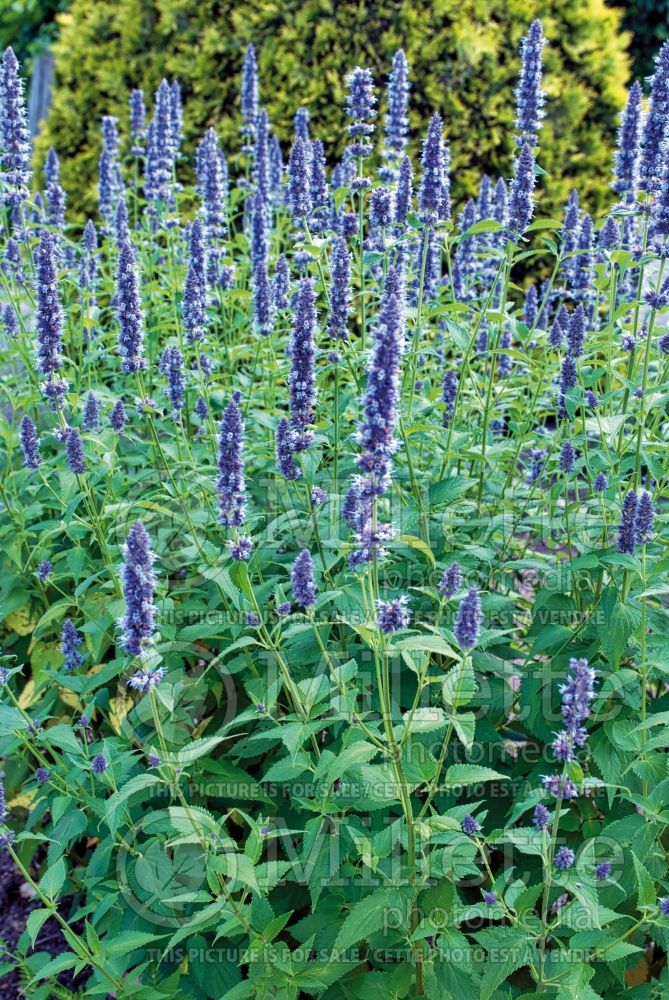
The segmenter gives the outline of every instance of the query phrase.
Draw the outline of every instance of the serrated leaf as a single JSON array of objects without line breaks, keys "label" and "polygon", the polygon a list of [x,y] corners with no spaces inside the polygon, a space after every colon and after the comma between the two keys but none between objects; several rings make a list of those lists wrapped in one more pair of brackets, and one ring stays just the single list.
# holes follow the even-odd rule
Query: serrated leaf
[{"label": "serrated leaf", "polygon": [[48,868],[39,883],[41,891],[51,899],[55,900],[66,879],[66,868],[64,858],[60,857]]},{"label": "serrated leaf", "polygon": [[32,945],[34,948],[36,939],[42,927],[51,914],[49,909],[44,908],[34,910],[29,914],[26,923],[26,928]]},{"label": "serrated leaf", "polygon": [[393,888],[377,889],[359,901],[351,908],[340,929],[334,945],[335,950],[345,950],[362,940],[368,940],[369,935],[373,934],[382,929],[390,911],[403,907],[408,897],[407,888]]},{"label": "serrated leaf", "polygon": [[443,778],[443,784],[450,787],[459,786],[464,786],[479,782],[494,781],[509,781],[511,776],[502,774],[490,768],[478,765],[468,764],[453,764],[446,771]]}]

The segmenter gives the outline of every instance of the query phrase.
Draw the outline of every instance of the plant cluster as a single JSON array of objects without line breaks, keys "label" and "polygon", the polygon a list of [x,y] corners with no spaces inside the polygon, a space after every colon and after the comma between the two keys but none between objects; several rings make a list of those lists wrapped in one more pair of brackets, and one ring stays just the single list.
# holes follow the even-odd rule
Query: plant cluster
[{"label": "plant cluster", "polygon": [[481,173],[507,175],[513,152],[513,89],[520,69],[516,51],[525,27],[533,18],[542,17],[551,41],[544,54],[546,90],[550,96],[552,112],[542,130],[542,166],[552,176],[543,193],[544,212],[557,213],[574,185],[589,209],[607,209],[610,150],[629,75],[628,33],[622,29],[620,7],[601,0],[380,0],[362,3],[345,0],[255,0],[251,3],[209,0],[116,0],[111,4],[77,0],[59,17],[60,33],[54,46],[55,72],[51,108],[37,143],[39,169],[50,145],[63,156],[63,185],[69,193],[72,217],[81,222],[96,211],[96,176],[100,146],[99,121],[113,107],[127,133],[129,93],[139,82],[148,93],[156,90],[162,78],[179,78],[188,108],[183,145],[189,161],[205,129],[214,124],[227,149],[235,146],[240,108],[238,80],[246,43],[254,43],[261,78],[270,81],[262,100],[281,143],[291,144],[294,114],[300,105],[308,109],[333,161],[347,145],[340,114],[346,97],[346,73],[356,64],[369,68],[377,81],[385,78],[395,50],[402,47],[411,66],[414,82],[410,107],[412,159],[420,155],[418,139],[435,108],[439,108],[448,127],[454,161],[452,179],[458,201],[474,196]]},{"label": "plant cluster", "polygon": [[[42,184],[34,185],[19,64],[9,48],[0,63],[0,163],[4,221],[0,272],[3,334],[0,728],[0,846],[36,903],[3,965],[33,1000],[67,996],[208,1000],[553,997],[568,1000],[662,997],[667,991],[669,937],[666,544],[669,257],[669,42],[660,50],[648,98],[635,82],[621,116],[608,213],[595,221],[571,191],[560,219],[540,216],[537,205],[551,181],[542,164],[542,137],[552,113],[543,85],[544,28],[536,19],[523,37],[515,103],[512,176],[481,176],[476,197],[459,204],[452,188],[451,146],[439,111],[428,122],[419,164],[409,157],[410,103],[419,87],[403,50],[394,54],[384,97],[370,68],[354,67],[346,79],[345,152],[330,171],[316,123],[300,108],[289,153],[272,129],[253,45],[243,60],[238,141],[225,151],[213,127],[199,139],[190,188],[182,150],[188,115],[177,80],[161,80],[148,115],[143,92],[131,93],[127,136],[111,114],[103,118],[97,214],[80,232],[69,223],[58,155],[49,151]],[[42,935],[56,923],[66,944],[61,954],[47,952]]]}]

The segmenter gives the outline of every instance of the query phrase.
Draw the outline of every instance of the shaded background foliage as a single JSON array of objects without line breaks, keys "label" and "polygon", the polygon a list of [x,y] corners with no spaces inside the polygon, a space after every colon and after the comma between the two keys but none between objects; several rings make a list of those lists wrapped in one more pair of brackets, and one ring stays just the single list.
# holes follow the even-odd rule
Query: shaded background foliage
[{"label": "shaded background foliage", "polygon": [[631,33],[630,54],[633,60],[635,76],[646,76],[652,74],[654,57],[663,42],[669,38],[669,0],[627,0],[622,4],[617,4],[623,10],[623,27]]},{"label": "shaded background foliage", "polygon": [[163,76],[179,78],[188,108],[187,152],[209,124],[217,127],[229,152],[237,148],[239,74],[245,45],[252,40],[258,48],[263,102],[282,141],[289,142],[294,108],[303,103],[312,113],[315,134],[324,140],[331,159],[342,150],[345,75],[355,63],[371,67],[378,85],[383,86],[394,50],[405,47],[414,83],[411,100],[414,143],[434,108],[442,111],[452,149],[455,198],[471,194],[481,170],[508,176],[513,138],[511,93],[518,71],[517,45],[533,17],[542,16],[550,43],[545,54],[549,114],[542,136],[541,166],[549,173],[547,209],[562,205],[571,186],[577,185],[595,209],[607,199],[612,140],[630,72],[627,34],[620,30],[621,14],[600,0],[419,0],[411,3],[388,0],[365,4],[327,0],[264,0],[260,3],[178,0],[118,0],[113,5],[74,0],[55,45],[56,77],[52,108],[37,147],[40,163],[49,145],[55,146],[64,161],[62,177],[73,210],[94,212],[100,117],[111,107],[126,102],[130,88],[141,84],[149,95]]},{"label": "shaded background foliage", "polygon": [[29,76],[34,58],[47,50],[58,32],[57,14],[68,9],[71,0],[0,0],[0,45],[4,48],[11,45],[20,61],[23,73]]}]

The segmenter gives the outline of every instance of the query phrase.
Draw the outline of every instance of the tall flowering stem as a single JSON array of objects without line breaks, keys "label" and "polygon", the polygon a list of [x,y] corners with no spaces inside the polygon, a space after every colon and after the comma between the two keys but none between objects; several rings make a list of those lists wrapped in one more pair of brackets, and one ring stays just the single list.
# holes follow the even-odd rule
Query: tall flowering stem
[{"label": "tall flowering stem", "polygon": [[32,152],[23,93],[23,82],[19,74],[19,64],[12,47],[5,50],[0,67],[0,165],[3,201],[12,209],[19,209],[28,197],[32,175],[31,162]]},{"label": "tall flowering stem", "polygon": [[123,552],[123,565],[121,574],[125,611],[120,623],[121,631],[121,643],[126,653],[132,656],[139,656],[154,639],[156,610],[154,603],[154,592],[156,580],[153,567],[155,558],[147,531],[142,521],[138,519],[129,530]]},{"label": "tall flowering stem", "polygon": [[118,260],[116,284],[116,309],[119,326],[118,350],[122,358],[123,371],[127,373],[137,373],[145,369],[146,363],[143,352],[144,340],[144,319],[139,294],[139,283],[134,250],[130,241],[126,239],[121,248]]},{"label": "tall flowering stem", "polygon": [[386,164],[380,169],[379,174],[384,183],[394,183],[397,179],[397,167],[402,158],[407,145],[409,128],[408,111],[408,103],[410,84],[408,76],[409,70],[404,50],[400,49],[393,55],[392,68],[387,87],[387,111],[384,121],[384,157]]},{"label": "tall flowering stem", "polygon": [[372,151],[371,137],[375,128],[373,122],[376,116],[376,100],[372,75],[370,70],[356,67],[347,79],[348,90],[346,112],[351,121],[347,131],[351,140],[347,153],[358,162],[358,172],[351,185],[358,195],[358,241],[361,317],[360,321],[361,337],[361,346],[364,350],[366,334],[366,299],[364,253],[364,192],[370,185],[370,181],[364,172],[364,161]]},{"label": "tall flowering stem", "polygon": [[531,25],[527,35],[523,39],[521,47],[521,72],[516,92],[516,127],[518,131],[517,141],[535,146],[538,140],[538,133],[542,125],[544,96],[541,89],[542,75],[542,50],[545,42],[541,20],[537,18]]}]

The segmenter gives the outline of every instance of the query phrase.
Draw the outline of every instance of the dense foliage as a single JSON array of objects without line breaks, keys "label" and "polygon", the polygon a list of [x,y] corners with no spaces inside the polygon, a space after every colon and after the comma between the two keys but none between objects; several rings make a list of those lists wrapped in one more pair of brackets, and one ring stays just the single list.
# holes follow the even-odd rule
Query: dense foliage
[{"label": "dense foliage", "polygon": [[57,33],[58,27],[56,19],[57,14],[69,7],[69,0],[13,0],[1,0],[0,5],[0,42],[3,47],[11,46],[20,60],[24,71],[29,74],[32,67],[32,60],[49,48]]},{"label": "dense foliage", "polygon": [[[438,112],[425,131],[420,162],[407,156],[407,104],[423,87],[397,51],[383,116],[370,70],[356,67],[346,80],[347,153],[330,172],[304,112],[298,115],[286,171],[259,92],[254,50],[247,48],[241,86],[242,133],[223,148],[212,128],[197,146],[194,189],[182,184],[182,130],[190,128],[177,82],[160,82],[147,124],[142,94],[133,93],[130,134],[121,141],[115,117],[104,117],[97,219],[70,227],[56,153],[47,155],[44,183],[34,183],[17,60],[7,49],[0,68],[0,161],[4,215],[2,262],[2,656],[0,663],[0,846],[34,899],[27,926],[2,966],[31,1000],[68,996],[210,1000],[552,997],[571,1000],[660,997],[669,989],[668,765],[667,448],[668,415],[669,43],[660,54],[646,117],[639,84],[633,85],[622,120],[608,215],[593,222],[573,191],[556,221],[538,207],[553,183],[544,166],[543,31],[535,20],[524,39],[516,100],[512,178],[481,178],[476,201],[453,201],[449,149]],[[43,936],[58,923],[67,947],[55,957]],[[520,288],[519,271],[550,276]]]},{"label": "dense foliage", "polygon": [[614,4],[622,9],[623,17],[623,26],[631,33],[630,52],[634,62],[635,74],[641,76],[652,75],[654,56],[663,42],[669,38],[669,5],[652,0],[625,0],[624,4]]},{"label": "dense foliage", "polygon": [[412,135],[417,138],[435,107],[441,108],[454,156],[453,181],[457,198],[473,194],[481,171],[496,174],[508,172],[512,150],[512,92],[519,64],[513,50],[531,17],[544,16],[552,42],[545,55],[551,110],[544,129],[542,166],[552,175],[544,194],[546,210],[555,212],[575,183],[587,205],[601,209],[606,205],[610,149],[629,71],[625,50],[630,37],[620,29],[620,11],[608,8],[603,0],[451,0],[408,2],[392,0],[364,4],[331,0],[268,0],[247,4],[206,0],[196,5],[187,0],[119,0],[112,4],[76,0],[65,17],[56,47],[56,74],[53,104],[40,145],[42,154],[52,145],[64,157],[63,182],[75,211],[93,212],[100,120],[112,104],[126,105],[130,89],[140,84],[153,92],[163,76],[179,78],[190,111],[184,129],[189,154],[206,127],[214,124],[229,143],[238,129],[237,81],[246,42],[256,45],[261,73],[268,82],[263,99],[281,141],[289,141],[295,109],[306,105],[314,119],[316,134],[326,143],[329,155],[343,150],[342,108],[345,75],[352,64],[369,65],[380,85],[396,48],[404,47],[416,81],[411,102]]}]

